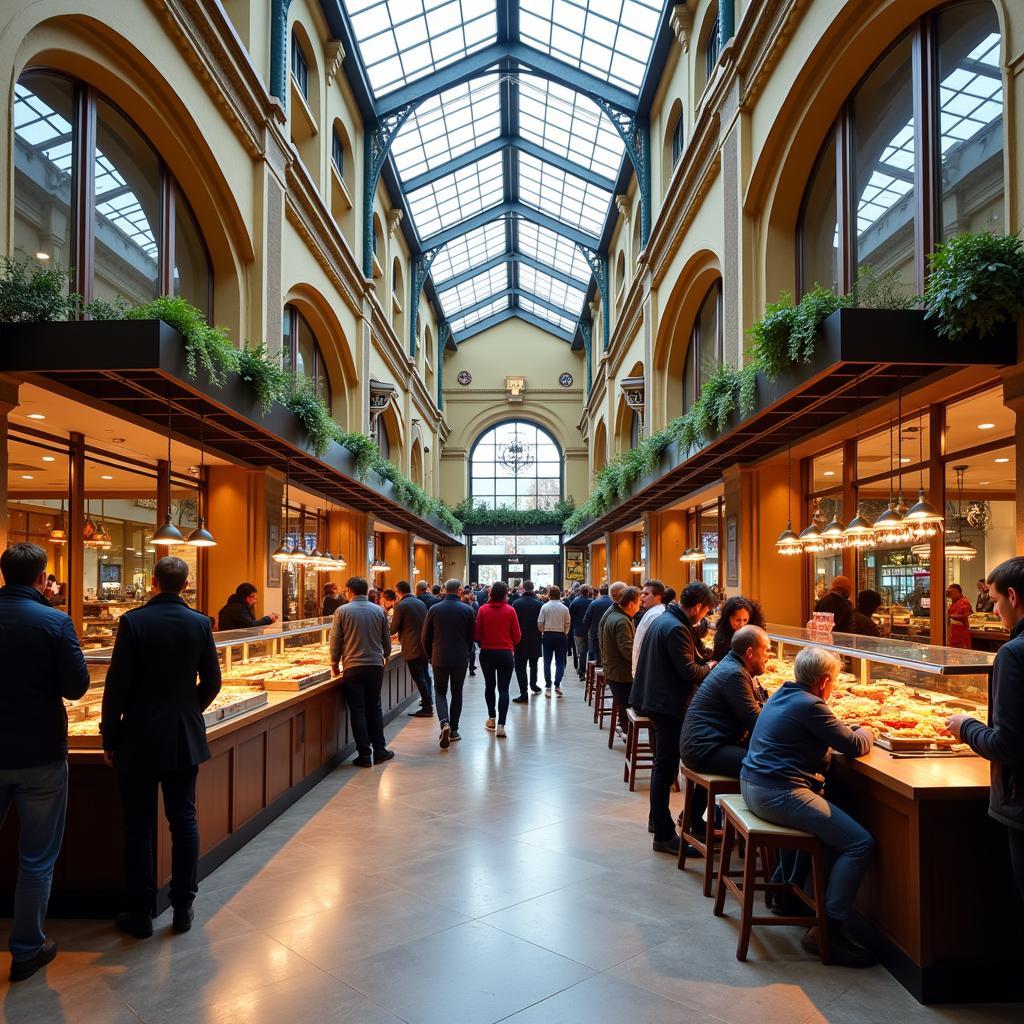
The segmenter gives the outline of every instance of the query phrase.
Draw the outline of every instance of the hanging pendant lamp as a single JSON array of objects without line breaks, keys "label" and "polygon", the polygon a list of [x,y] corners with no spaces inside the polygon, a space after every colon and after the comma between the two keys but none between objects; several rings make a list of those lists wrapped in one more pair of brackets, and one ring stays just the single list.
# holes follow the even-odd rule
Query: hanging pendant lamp
[{"label": "hanging pendant lamp", "polygon": [[205,451],[205,415],[201,419],[201,432],[200,436],[201,448],[201,456],[199,478],[199,484],[197,491],[198,526],[190,533],[186,543],[195,547],[209,547],[216,546],[216,541],[212,534],[206,528],[205,519],[203,515],[202,498],[204,485]]},{"label": "hanging pendant lamp", "polygon": [[869,550],[874,548],[878,542],[871,523],[863,516],[860,504],[858,503],[856,514],[844,530],[845,545],[856,550]]},{"label": "hanging pendant lamp", "polygon": [[289,492],[289,468],[286,464],[286,477],[284,497],[284,509],[280,523],[281,537],[281,543],[271,556],[272,560],[280,564],[286,564],[290,562],[294,553],[287,540],[287,516]]},{"label": "hanging pendant lamp", "polygon": [[164,524],[157,529],[148,542],[154,546],[165,547],[184,543],[184,538],[177,526],[173,523],[171,509],[172,500],[171,495],[171,443],[172,421],[172,409],[170,397],[168,397],[167,460],[167,496],[168,504]]},{"label": "hanging pendant lamp", "polygon": [[776,553],[783,556],[801,555],[802,547],[800,539],[792,528],[791,506],[792,502],[791,453],[791,444],[787,451],[787,477],[789,514],[786,528],[779,536],[776,542]]},{"label": "hanging pendant lamp", "polygon": [[825,551],[832,552],[837,552],[842,550],[846,545],[846,537],[843,525],[838,519],[838,511],[832,520],[821,530],[821,537]]},{"label": "hanging pendant lamp", "polygon": [[978,553],[973,544],[964,541],[962,535],[963,518],[962,509],[962,498],[964,475],[969,466],[965,465],[953,466],[954,471],[957,475],[958,498],[957,503],[957,537],[955,541],[945,544],[944,551],[944,556],[950,559],[967,561],[975,559]]},{"label": "hanging pendant lamp", "polygon": [[100,550],[107,551],[112,547],[112,539],[105,525],[105,499],[101,499],[101,512],[100,523],[96,539],[96,545]]},{"label": "hanging pendant lamp", "polygon": [[905,518],[914,540],[927,540],[939,535],[944,531],[944,518],[926,498],[924,489],[923,448],[923,415],[919,423],[919,463],[921,463],[918,500],[907,512]]},{"label": "hanging pendant lamp", "polygon": [[889,436],[890,458],[890,490],[888,506],[878,517],[872,525],[875,540],[878,545],[892,545],[898,543],[905,538],[903,522],[903,517],[897,507],[895,495],[893,489],[893,475],[895,471],[893,460],[893,445],[892,422],[890,419]]},{"label": "hanging pendant lamp", "polygon": [[91,516],[90,500],[86,500],[86,519],[83,526],[83,543],[86,548],[93,549],[100,547],[99,538],[99,532],[97,527]]},{"label": "hanging pendant lamp", "polygon": [[56,545],[65,545],[67,542],[67,533],[65,525],[64,500],[62,497],[60,509],[60,517],[58,521],[51,530],[49,536],[49,543]]}]

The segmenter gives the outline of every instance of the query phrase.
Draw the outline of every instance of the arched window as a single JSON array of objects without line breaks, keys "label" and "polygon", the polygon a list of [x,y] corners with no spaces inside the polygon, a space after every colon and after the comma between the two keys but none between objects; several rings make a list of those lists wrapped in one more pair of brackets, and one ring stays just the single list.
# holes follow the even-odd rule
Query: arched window
[{"label": "arched window", "polygon": [[331,156],[332,164],[340,177],[344,180],[345,170],[345,146],[343,138],[339,129],[335,127],[332,133],[332,141]]},{"label": "arched window", "polygon": [[722,288],[720,278],[710,287],[703,300],[693,325],[683,375],[683,409],[688,409],[694,404],[705,383],[721,363],[723,356],[723,344],[721,306]]},{"label": "arched window", "polygon": [[798,224],[799,286],[802,293],[818,282],[848,292],[861,269],[868,266],[877,274],[895,272],[909,296],[924,291],[927,256],[940,240],[965,231],[1004,230],[1005,183],[1003,176],[1003,102],[1000,33],[995,9],[989,0],[952,3],[923,17],[879,59],[843,107],[824,146],[806,190]]},{"label": "arched window", "polygon": [[508,506],[523,510],[552,508],[562,498],[562,453],[554,438],[543,429],[530,422],[515,420],[497,425],[480,436],[472,449],[470,460],[470,496],[475,504],[482,504],[489,508]]},{"label": "arched window", "polygon": [[[15,223],[14,254],[74,272],[74,288],[86,298],[123,299],[139,305],[161,294],[179,294],[212,317],[212,279],[210,259],[196,221],[172,174],[135,125],[117,108],[88,85],[55,73],[34,70],[21,76],[15,87],[14,116]],[[87,146],[74,125],[95,124],[95,141]],[[84,183],[92,186],[88,205],[75,201]]]},{"label": "arched window", "polygon": [[294,305],[289,304],[285,308],[283,322],[282,367],[296,377],[305,377],[313,382],[316,392],[324,401],[328,409],[332,408],[332,392],[324,356],[313,331],[306,320]]},{"label": "arched window", "polygon": [[309,64],[298,36],[293,29],[291,41],[291,72],[297,88],[304,98],[309,99]]}]

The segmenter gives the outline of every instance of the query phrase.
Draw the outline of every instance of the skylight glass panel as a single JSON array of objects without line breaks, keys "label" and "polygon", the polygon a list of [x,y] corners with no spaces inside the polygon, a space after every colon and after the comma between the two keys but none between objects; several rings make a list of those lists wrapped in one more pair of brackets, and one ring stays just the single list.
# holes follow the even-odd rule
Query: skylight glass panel
[{"label": "skylight glass panel", "polygon": [[451,160],[500,135],[501,119],[500,79],[496,76],[464,83],[427,100],[414,110],[393,143],[392,152],[400,177],[407,179]]},{"label": "skylight glass panel", "polygon": [[426,238],[502,202],[504,197],[503,161],[501,153],[496,153],[467,167],[460,169],[409,194],[408,199],[411,211],[421,238]]},{"label": "skylight glass panel", "polygon": [[496,3],[485,0],[350,0],[347,4],[355,34],[371,86],[378,96],[430,74],[496,41],[497,35]]},{"label": "skylight glass panel", "polygon": [[72,125],[22,83],[15,83],[14,130],[17,137],[30,149],[42,155],[60,172],[70,176],[72,160]]},{"label": "skylight glass panel", "polygon": [[622,140],[609,120],[590,99],[558,83],[522,75],[518,80],[519,92],[519,129],[522,137],[539,145],[590,170],[602,173],[612,179],[616,176],[624,151]]},{"label": "skylight glass panel", "polygon": [[965,63],[951,72],[939,85],[941,150],[944,156],[950,148],[975,136],[1001,116],[1003,107],[1001,76],[999,64],[1000,35],[992,33],[968,54]]},{"label": "skylight glass panel", "polygon": [[451,329],[455,334],[485,319],[509,308],[509,295],[502,295],[490,303],[450,322]]},{"label": "skylight glass panel", "polygon": [[585,288],[593,275],[590,267],[582,253],[574,243],[549,229],[521,218],[517,221],[518,251],[577,279]]},{"label": "skylight glass panel", "polygon": [[524,296],[519,296],[518,301],[519,308],[540,318],[560,328],[571,336],[575,333],[577,322],[566,316],[558,314],[544,306]]},{"label": "skylight glass panel", "polygon": [[543,52],[634,93],[638,93],[649,60],[663,5],[655,0],[520,0],[519,25],[521,41]]},{"label": "skylight glass panel", "polygon": [[612,197],[612,193],[527,154],[519,154],[520,199],[525,203],[564,222],[587,232],[596,238],[600,236]]},{"label": "skylight glass panel", "polygon": [[507,290],[509,286],[508,267],[504,265],[477,275],[442,293],[441,299],[445,312],[450,319],[459,315],[459,311]]},{"label": "skylight glass panel", "polygon": [[577,315],[582,308],[585,297],[585,290],[571,286],[552,276],[525,265],[520,265],[518,269],[519,286],[522,290],[566,309],[567,313]]},{"label": "skylight glass panel", "polygon": [[439,285],[453,277],[481,264],[506,251],[506,218],[502,218],[478,228],[450,242],[439,252],[432,265],[431,274],[435,283]]}]

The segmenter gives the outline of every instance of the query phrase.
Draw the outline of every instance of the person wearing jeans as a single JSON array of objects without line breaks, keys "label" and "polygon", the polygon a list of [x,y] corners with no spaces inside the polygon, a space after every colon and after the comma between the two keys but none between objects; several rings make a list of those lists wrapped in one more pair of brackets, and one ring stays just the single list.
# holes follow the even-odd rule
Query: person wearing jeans
[{"label": "person wearing jeans", "polygon": [[54,866],[63,840],[68,786],[67,757],[67,718],[62,701],[82,698],[89,686],[89,673],[70,617],[51,606],[45,597],[47,558],[45,551],[32,543],[14,543],[0,555],[0,568],[5,584],[0,590],[0,743],[0,828],[13,804],[19,823],[19,866],[9,947],[12,956],[10,981],[24,981],[56,957],[56,943],[46,941],[44,925]]},{"label": "person wearing jeans", "polygon": [[542,608],[546,606],[535,594],[533,580],[524,580],[522,594],[511,602],[518,621],[521,636],[514,649],[514,667],[520,693],[512,702],[519,704],[529,704],[529,692],[536,694],[541,692],[537,683],[537,673],[538,661],[542,654],[541,630],[538,622]]},{"label": "person wearing jeans", "polygon": [[[550,586],[548,593],[548,601],[542,606],[538,619],[538,627],[541,633],[544,678],[545,682],[545,697],[550,698],[553,683],[558,698],[563,696],[561,685],[567,661],[568,639],[571,627],[571,616],[569,610],[561,600],[561,592],[557,586]],[[552,681],[551,664],[553,656],[555,661],[555,675]]]},{"label": "person wearing jeans", "polygon": [[[422,629],[421,642],[433,668],[436,707],[440,726],[440,748],[447,749],[452,741],[460,740],[459,728],[466,672],[473,649],[476,620],[472,607],[460,598],[461,581],[452,579],[445,582],[445,597],[428,610]],[[451,689],[451,706],[448,701],[449,685]]]},{"label": "person wearing jeans", "polygon": [[585,677],[587,661],[589,656],[587,631],[584,625],[584,619],[592,601],[590,588],[586,586],[581,586],[577,594],[569,604],[571,627],[576,653],[576,664],[579,681],[583,681]]},{"label": "person wearing jeans", "polygon": [[[640,606],[640,591],[634,586],[628,586],[619,595],[617,601],[602,619],[599,636],[599,646],[606,681],[618,706],[618,726],[625,736],[628,731],[628,710],[633,680],[632,659],[635,631],[634,618]],[[612,723],[613,732],[617,723]]]},{"label": "person wearing jeans", "polygon": [[[515,611],[507,602],[507,585],[498,580],[491,587],[489,601],[479,609],[475,636],[480,645],[480,664],[485,678],[485,697],[489,716],[485,723],[487,729],[495,731],[498,737],[504,737],[509,701],[509,687],[514,668],[514,650],[521,637],[519,622]],[[497,707],[495,701],[497,691]]]},{"label": "person wearing jeans", "polygon": [[[838,720],[827,703],[842,662],[833,653],[821,647],[806,647],[798,653],[793,666],[795,681],[785,683],[771,698],[758,715],[740,773],[742,795],[751,811],[768,821],[818,835],[832,857],[825,895],[830,963],[863,968],[874,963],[874,957],[842,930],[870,860],[874,842],[870,834],[824,795],[825,777],[831,749],[850,757],[862,757],[870,751],[874,738],[870,728],[851,729]],[[821,947],[817,928],[812,928],[801,941],[806,951],[820,955]]]},{"label": "person wearing jeans", "polygon": [[401,580],[396,583],[395,590],[399,598],[392,613],[391,634],[400,641],[402,657],[420,695],[420,708],[409,713],[409,717],[433,718],[433,694],[429,675],[427,654],[422,646],[421,635],[428,608],[423,601],[412,595],[411,587],[408,581]]}]

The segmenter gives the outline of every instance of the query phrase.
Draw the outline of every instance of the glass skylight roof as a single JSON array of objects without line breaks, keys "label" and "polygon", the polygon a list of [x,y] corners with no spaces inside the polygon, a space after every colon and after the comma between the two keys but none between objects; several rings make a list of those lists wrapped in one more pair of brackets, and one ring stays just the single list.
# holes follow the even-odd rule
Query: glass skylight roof
[{"label": "glass skylight roof", "polygon": [[517,220],[518,250],[538,261],[548,264],[554,268],[579,280],[584,287],[588,284],[592,274],[591,268],[583,255],[573,242],[549,229],[521,218]]},{"label": "glass skylight roof", "polygon": [[652,0],[519,0],[519,28],[522,41],[541,51],[634,93],[638,92],[649,59],[663,4]]},{"label": "glass skylight roof", "polygon": [[569,285],[558,279],[527,265],[521,265],[518,271],[520,289],[564,308],[570,313],[577,315],[582,307],[585,297],[585,291]]},{"label": "glass skylight roof", "polygon": [[577,227],[598,238],[601,234],[612,196],[610,192],[527,154],[521,154],[519,159],[520,177],[520,196],[523,202],[573,227]]},{"label": "glass skylight roof", "polygon": [[435,282],[439,285],[453,277],[481,264],[506,251],[506,218],[503,217],[449,242],[437,255],[430,271]]},{"label": "glass skylight roof", "polygon": [[57,170],[70,175],[72,162],[72,125],[63,117],[52,109],[26,86],[19,82],[15,84],[14,121],[15,134],[29,147],[47,159]]},{"label": "glass skylight roof", "polygon": [[576,320],[556,313],[545,306],[535,302],[524,296],[519,296],[518,304],[521,309],[551,323],[570,334],[574,334],[576,327]]},{"label": "glass skylight roof", "polygon": [[461,317],[450,321],[451,330],[457,335],[459,331],[464,330],[497,313],[509,309],[509,296],[505,294],[497,298],[492,302]]},{"label": "glass skylight roof", "polygon": [[348,0],[347,5],[371,86],[378,96],[430,74],[494,42],[497,37],[496,2],[484,0]]},{"label": "glass skylight roof", "polygon": [[504,195],[503,158],[499,152],[435,181],[408,195],[411,210],[421,237],[425,238],[502,202]]},{"label": "glass skylight roof", "polygon": [[442,299],[446,308],[456,312],[460,309],[466,308],[506,290],[509,286],[508,265],[506,264],[477,275],[442,293]]}]

